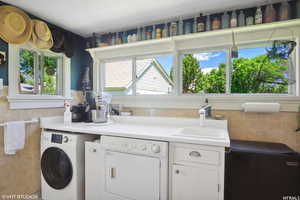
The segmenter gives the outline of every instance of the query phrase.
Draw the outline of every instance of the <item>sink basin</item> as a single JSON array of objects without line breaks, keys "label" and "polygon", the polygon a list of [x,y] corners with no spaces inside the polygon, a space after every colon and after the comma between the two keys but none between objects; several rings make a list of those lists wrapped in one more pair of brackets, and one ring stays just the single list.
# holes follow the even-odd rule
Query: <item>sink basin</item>
[{"label": "sink basin", "polygon": [[223,139],[225,138],[226,130],[220,128],[210,127],[187,127],[182,129],[176,134],[174,135],[178,136],[193,137],[202,138],[219,139]]}]

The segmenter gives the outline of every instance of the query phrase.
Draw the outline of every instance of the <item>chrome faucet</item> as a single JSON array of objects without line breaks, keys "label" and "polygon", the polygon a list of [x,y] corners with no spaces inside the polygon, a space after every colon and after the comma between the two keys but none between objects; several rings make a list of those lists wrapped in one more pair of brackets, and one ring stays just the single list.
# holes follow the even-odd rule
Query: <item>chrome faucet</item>
[{"label": "chrome faucet", "polygon": [[206,118],[210,118],[211,116],[211,109],[212,109],[211,105],[208,105],[208,101],[206,98],[205,103],[207,104],[203,106],[199,109],[198,113],[199,111],[200,126],[205,126],[205,122]]}]

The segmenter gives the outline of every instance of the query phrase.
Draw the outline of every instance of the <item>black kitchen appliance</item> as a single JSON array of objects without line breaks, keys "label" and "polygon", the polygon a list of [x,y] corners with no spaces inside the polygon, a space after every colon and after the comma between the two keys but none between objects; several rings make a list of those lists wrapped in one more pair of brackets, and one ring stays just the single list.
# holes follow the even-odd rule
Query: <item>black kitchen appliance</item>
[{"label": "black kitchen appliance", "polygon": [[83,104],[77,104],[79,105],[72,106],[71,110],[72,114],[72,122],[81,122],[85,121],[87,117],[86,106]]},{"label": "black kitchen appliance", "polygon": [[300,198],[300,155],[284,144],[276,143],[260,142],[250,141],[232,140],[230,149],[226,152],[225,177],[225,200],[280,200],[292,198],[296,199]]}]

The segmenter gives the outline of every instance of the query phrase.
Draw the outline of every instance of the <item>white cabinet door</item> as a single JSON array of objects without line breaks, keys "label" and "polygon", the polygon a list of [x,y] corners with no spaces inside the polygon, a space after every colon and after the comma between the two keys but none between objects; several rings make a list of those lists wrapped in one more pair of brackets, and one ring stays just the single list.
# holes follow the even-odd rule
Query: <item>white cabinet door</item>
[{"label": "white cabinet door", "polygon": [[160,194],[160,160],[157,158],[148,157],[116,152],[107,151],[105,157],[106,179],[106,191],[116,198],[112,199],[120,199],[116,197],[119,197],[123,200],[131,199],[138,200],[159,200]]},{"label": "white cabinet door", "polygon": [[219,193],[218,190],[218,172],[216,168],[212,168],[209,166],[200,166],[194,167],[178,165],[173,165],[172,184],[172,200],[218,200]]}]

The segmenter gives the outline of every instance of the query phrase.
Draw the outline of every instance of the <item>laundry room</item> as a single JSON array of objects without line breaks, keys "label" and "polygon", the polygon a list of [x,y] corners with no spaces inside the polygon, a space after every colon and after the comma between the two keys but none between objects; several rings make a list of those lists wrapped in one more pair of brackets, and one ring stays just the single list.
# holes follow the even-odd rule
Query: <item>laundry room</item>
[{"label": "laundry room", "polygon": [[0,200],[58,200],[267,200],[300,200],[300,0],[251,0],[247,1],[213,0],[207,2],[192,0],[145,1],[141,0],[115,1],[102,0],[76,1],[0,0]]}]

